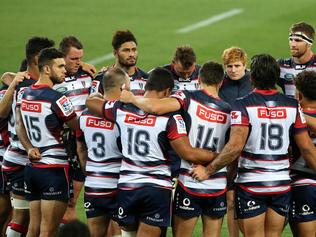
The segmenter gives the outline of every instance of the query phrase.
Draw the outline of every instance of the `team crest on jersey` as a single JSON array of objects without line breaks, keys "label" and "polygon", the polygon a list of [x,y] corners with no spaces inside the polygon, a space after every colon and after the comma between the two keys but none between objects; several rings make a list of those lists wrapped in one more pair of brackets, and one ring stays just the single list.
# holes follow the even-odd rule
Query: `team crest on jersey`
[{"label": "team crest on jersey", "polygon": [[285,73],[284,75],[284,79],[288,81],[292,81],[294,77],[294,74],[290,73]]},{"label": "team crest on jersey", "polygon": [[42,107],[41,103],[30,102],[23,100],[22,99],[21,109],[24,111],[39,113],[43,112],[42,111]]},{"label": "team crest on jersey", "polygon": [[98,92],[98,88],[100,83],[99,81],[92,81],[91,90],[90,88],[91,91],[90,92],[91,94],[94,93]]},{"label": "team crest on jersey", "polygon": [[88,117],[90,118],[87,118],[86,122],[86,126],[89,127],[100,128],[102,129],[113,130],[114,126],[114,123],[113,123],[109,121],[107,121],[103,119]]},{"label": "team crest on jersey", "polygon": [[60,87],[55,90],[63,94],[68,90],[67,87]]},{"label": "team crest on jersey", "polygon": [[258,111],[258,118],[278,119],[283,119],[287,118],[287,114],[286,109],[282,108],[258,108],[257,113]]},{"label": "team crest on jersey", "polygon": [[186,127],[185,123],[181,115],[175,115],[173,116],[175,121],[176,121],[177,126],[177,130],[178,134],[187,134]]},{"label": "team crest on jersey", "polygon": [[125,123],[131,124],[135,124],[143,126],[151,126],[151,127],[155,126],[156,120],[157,118],[153,116],[140,117],[132,114],[126,114],[125,121]]},{"label": "team crest on jersey", "polygon": [[241,112],[239,111],[232,111],[231,114],[231,123],[234,124],[240,124],[242,123],[242,119]]},{"label": "team crest on jersey", "polygon": [[211,109],[206,108],[199,105],[198,105],[196,113],[197,116],[202,119],[209,122],[213,122],[218,123],[225,124],[227,120],[227,115],[213,110]]},{"label": "team crest on jersey", "polygon": [[73,106],[71,102],[66,96],[62,96],[61,98],[56,101],[56,103],[61,110],[65,116],[69,116],[70,114],[74,112],[74,110]]}]

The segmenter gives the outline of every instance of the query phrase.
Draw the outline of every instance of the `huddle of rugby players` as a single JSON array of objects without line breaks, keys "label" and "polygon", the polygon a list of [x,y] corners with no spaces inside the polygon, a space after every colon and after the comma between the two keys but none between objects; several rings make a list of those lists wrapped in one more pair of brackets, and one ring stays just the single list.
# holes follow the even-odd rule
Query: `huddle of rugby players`
[{"label": "huddle of rugby players", "polygon": [[[3,73],[0,93],[0,151],[1,165],[0,200],[0,226],[1,236],[14,237],[54,237],[60,224],[77,219],[76,204],[85,206],[87,223],[91,236],[156,237],[165,236],[167,227],[172,226],[172,235],[178,237],[192,237],[198,218],[202,219],[202,237],[221,237],[222,222],[226,213],[230,237],[237,237],[240,231],[246,237],[281,236],[285,225],[289,222],[294,237],[316,237],[316,58],[312,50],[315,31],[312,26],[304,22],[292,24],[289,31],[290,58],[275,60],[270,54],[253,55],[249,71],[247,53],[239,47],[232,47],[224,50],[222,56],[223,65],[212,60],[198,66],[194,50],[187,45],[177,47],[171,63],[151,70],[147,73],[136,66],[138,55],[136,37],[128,30],[117,30],[111,39],[116,62],[97,73],[95,67],[82,61],[84,52],[82,43],[74,36],[62,38],[58,49],[54,48],[54,41],[41,37],[33,37],[26,43],[26,60],[22,63],[20,73]],[[85,203],[76,203],[83,186]]]}]

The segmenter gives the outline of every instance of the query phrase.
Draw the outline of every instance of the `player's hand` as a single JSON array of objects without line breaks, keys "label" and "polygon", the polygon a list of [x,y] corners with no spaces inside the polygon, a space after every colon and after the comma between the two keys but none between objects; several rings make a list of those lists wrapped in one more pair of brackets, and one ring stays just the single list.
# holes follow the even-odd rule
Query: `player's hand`
[{"label": "player's hand", "polygon": [[25,71],[26,72],[20,72],[16,73],[14,78],[10,85],[10,87],[17,88],[15,87],[25,79],[30,79],[30,75]]},{"label": "player's hand", "polygon": [[99,72],[104,72],[109,71],[107,70],[111,67],[107,66],[103,66],[100,70]]},{"label": "player's hand", "polygon": [[133,93],[129,91],[126,90],[122,90],[120,97],[120,101],[126,103],[133,103],[135,99],[135,97]]},{"label": "player's hand", "polygon": [[190,172],[191,177],[199,181],[201,181],[205,180],[209,178],[209,175],[206,168],[204,166],[200,165],[195,165]]},{"label": "player's hand", "polygon": [[12,82],[14,79],[16,75],[16,73],[10,72],[7,72],[3,73],[0,80],[6,85],[9,86]]},{"label": "player's hand", "polygon": [[29,149],[28,150],[28,157],[31,162],[37,161],[41,159],[41,155],[39,149],[37,148],[31,148]]},{"label": "player's hand", "polygon": [[87,72],[90,76],[94,78],[96,75],[96,69],[93,65],[83,62],[81,62],[80,65],[81,66],[83,71]]}]

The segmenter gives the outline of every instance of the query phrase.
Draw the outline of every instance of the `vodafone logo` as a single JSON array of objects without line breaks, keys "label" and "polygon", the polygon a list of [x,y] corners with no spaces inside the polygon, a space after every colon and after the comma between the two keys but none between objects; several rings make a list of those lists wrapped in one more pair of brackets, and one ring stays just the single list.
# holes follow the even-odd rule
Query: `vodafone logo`
[{"label": "vodafone logo", "polygon": [[112,122],[101,119],[95,118],[87,118],[86,122],[86,126],[89,127],[100,128],[102,129],[113,130],[114,126],[114,122],[113,124]]},{"label": "vodafone logo", "polygon": [[200,118],[207,121],[212,122],[218,123],[225,124],[227,120],[227,115],[210,109],[208,109],[199,105],[198,104],[196,115]]},{"label": "vodafone logo", "polygon": [[40,113],[42,112],[42,108],[40,103],[30,102],[24,101],[23,99],[21,106],[22,111],[26,111],[31,112]]},{"label": "vodafone logo", "polygon": [[276,108],[258,108],[258,118],[262,118],[277,119],[283,119],[287,118],[287,114],[286,109]]},{"label": "vodafone logo", "polygon": [[157,118],[153,116],[141,117],[135,116],[137,115],[127,114],[125,118],[125,123],[131,124],[135,124],[145,126],[149,126],[153,127],[155,125],[156,121]]}]

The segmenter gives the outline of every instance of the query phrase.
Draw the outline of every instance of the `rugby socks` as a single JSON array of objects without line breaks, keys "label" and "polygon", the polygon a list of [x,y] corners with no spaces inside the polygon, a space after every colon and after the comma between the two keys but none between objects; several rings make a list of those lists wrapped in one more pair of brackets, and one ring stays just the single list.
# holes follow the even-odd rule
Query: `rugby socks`
[{"label": "rugby socks", "polygon": [[121,230],[122,234],[121,236],[124,237],[136,237],[137,232],[135,231],[127,231]]},{"label": "rugby socks", "polygon": [[12,222],[11,221],[8,225],[6,232],[7,237],[25,237],[27,233],[27,227],[25,227],[19,224]]}]

